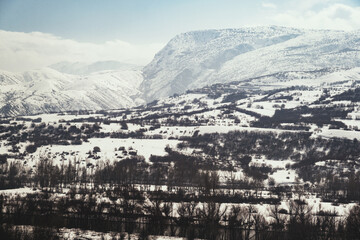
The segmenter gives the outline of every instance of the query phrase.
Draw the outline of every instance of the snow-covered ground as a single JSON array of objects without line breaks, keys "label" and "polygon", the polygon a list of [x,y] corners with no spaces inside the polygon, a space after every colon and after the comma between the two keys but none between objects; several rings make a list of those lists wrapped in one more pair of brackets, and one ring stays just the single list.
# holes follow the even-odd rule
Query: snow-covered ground
[{"label": "snow-covered ground", "polygon": [[320,132],[319,132],[314,135],[328,138],[332,138],[336,137],[339,138],[356,139],[360,140],[360,132],[358,131],[354,131],[338,129],[330,129],[327,127],[323,127]]},{"label": "snow-covered ground", "polygon": [[[81,115],[68,114],[64,113],[60,114],[55,113],[51,114],[40,114],[28,116],[27,116],[24,118],[35,119],[41,118],[41,122],[43,122],[47,124],[52,123],[57,123],[61,121],[69,121],[77,119],[92,117],[96,118],[99,117],[104,116],[101,114]],[[21,121],[18,122],[21,123]]]},{"label": "snow-covered ground", "polygon": [[0,195],[19,195],[24,197],[25,196],[28,194],[37,193],[35,192],[40,192],[40,190],[36,190],[28,187],[22,187],[24,188],[20,188],[10,189],[0,190]]},{"label": "snow-covered ground", "polygon": [[[62,239],[77,240],[84,240],[88,239],[97,240],[111,240],[115,238],[120,238],[120,236],[124,236],[124,239],[136,240],[140,237],[139,236],[138,234],[132,234],[128,235],[127,233],[109,232],[106,233],[93,231],[89,230],[75,229],[73,229],[62,228],[58,230],[60,231],[59,235]],[[157,236],[151,235],[147,237],[150,240],[186,240],[183,238],[167,236]]]},{"label": "snow-covered ground", "polygon": [[[174,149],[179,142],[178,140],[160,139],[130,139],[96,138],[92,138],[87,142],[83,142],[82,144],[75,147],[72,145],[53,145],[52,147],[46,146],[39,147],[36,152],[25,158],[29,163],[27,164],[35,164],[40,157],[48,157],[53,160],[57,164],[61,164],[62,161],[71,160],[75,160],[80,162],[80,164],[86,166],[87,163],[95,164],[100,160],[104,161],[107,160],[111,161],[120,160],[125,157],[123,151],[117,150],[121,147],[124,147],[127,152],[134,151],[140,156],[144,156],[146,161],[148,161],[151,155],[155,155],[162,156],[166,154],[165,147],[168,145]],[[89,158],[95,146],[100,148],[100,152],[94,154],[100,159]]]},{"label": "snow-covered ground", "polygon": [[178,138],[184,136],[192,136],[196,131],[199,134],[222,133],[227,133],[231,131],[245,131],[268,132],[274,132],[278,133],[287,132],[297,132],[299,131],[290,130],[276,129],[266,128],[246,127],[238,126],[240,125],[234,126],[226,126],[219,125],[215,126],[185,126],[187,127],[181,126],[170,126],[168,127],[166,126],[144,133],[149,136],[154,135],[154,134],[163,136],[165,138],[173,137],[174,138]]}]

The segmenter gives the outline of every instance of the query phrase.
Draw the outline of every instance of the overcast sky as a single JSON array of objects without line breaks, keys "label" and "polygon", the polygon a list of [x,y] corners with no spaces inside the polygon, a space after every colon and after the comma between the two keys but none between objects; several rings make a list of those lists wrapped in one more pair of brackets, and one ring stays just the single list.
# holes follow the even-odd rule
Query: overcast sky
[{"label": "overcast sky", "polygon": [[143,65],[149,62],[157,51],[161,49],[171,38],[180,33],[194,30],[228,28],[237,28],[246,26],[273,25],[321,29],[336,29],[349,31],[360,29],[360,0],[266,0],[262,1],[220,0],[100,0],[0,0],[0,69],[11,71],[22,71],[46,66],[61,61],[84,61],[91,62],[101,60],[115,60]]}]

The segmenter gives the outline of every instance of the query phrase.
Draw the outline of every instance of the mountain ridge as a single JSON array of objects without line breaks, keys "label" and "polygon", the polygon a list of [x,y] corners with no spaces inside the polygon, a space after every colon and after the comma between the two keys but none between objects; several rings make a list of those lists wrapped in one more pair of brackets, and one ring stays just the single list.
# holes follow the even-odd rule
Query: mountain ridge
[{"label": "mountain ridge", "polygon": [[[177,93],[185,92],[186,90],[219,82],[229,82],[277,72],[293,70],[316,70],[328,67],[353,67],[360,66],[359,55],[360,46],[359,42],[360,36],[358,31],[349,32],[328,30],[312,30],[277,27],[260,27],[218,30],[195,31],[177,35],[155,56],[153,61],[144,67],[144,81],[141,87],[145,99],[150,102],[157,96],[163,97]],[[328,60],[323,54],[333,54]],[[333,50],[343,50],[335,55]],[[339,59],[344,61],[343,65],[339,64]],[[313,61],[314,67],[307,63]],[[206,44],[197,44],[197,40]],[[315,54],[310,54],[311,49]]]},{"label": "mountain ridge", "polygon": [[98,72],[87,75],[81,76],[67,74],[48,68],[44,68],[39,70],[27,71],[23,73],[16,73],[0,72],[0,83],[1,87],[0,96],[0,115],[29,115],[38,113],[75,110],[96,110],[122,108],[133,107],[144,102],[136,97],[141,93],[137,90],[142,80],[142,74],[140,71],[130,70],[117,71],[111,70]]},{"label": "mountain ridge", "polygon": [[113,61],[106,61],[91,63],[79,63],[60,62],[47,68],[19,73],[0,71],[0,115],[25,115],[43,112],[75,110],[95,110],[134,107],[158,99],[219,83],[238,82],[240,87],[255,89],[273,89],[294,84],[301,85],[312,84],[311,80],[334,73],[360,67],[360,31],[309,30],[283,27],[271,26],[267,27],[253,27],[234,29],[217,29],[194,31],[179,34],[169,41],[167,45],[155,55],[154,59],[141,70],[136,66]]}]

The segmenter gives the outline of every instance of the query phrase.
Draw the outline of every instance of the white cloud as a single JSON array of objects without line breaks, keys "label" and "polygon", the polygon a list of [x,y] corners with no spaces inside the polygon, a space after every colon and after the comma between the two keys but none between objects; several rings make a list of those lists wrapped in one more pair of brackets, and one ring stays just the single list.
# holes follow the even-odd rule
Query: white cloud
[{"label": "white cloud", "polygon": [[286,26],[305,28],[322,29],[350,30],[356,30],[360,28],[360,7],[354,7],[343,4],[336,3],[338,4],[332,4],[328,6],[317,11],[312,9],[308,9],[303,11],[299,11],[295,10],[278,13],[271,17],[274,24]]},{"label": "white cloud", "polygon": [[263,8],[276,9],[277,7],[275,4],[271,3],[267,3],[263,2],[262,5]]},{"label": "white cloud", "polygon": [[302,0],[300,1],[292,1],[291,7],[293,8],[297,8],[295,9],[303,11],[306,10],[311,9],[317,6],[325,6],[330,4],[335,1],[340,1],[338,0]]},{"label": "white cloud", "polygon": [[143,65],[151,61],[156,52],[159,51],[163,44],[151,44],[137,45],[118,40],[110,41],[100,44],[81,42],[62,38],[49,34],[38,32],[29,33],[2,31],[0,29],[0,69],[10,71],[24,71],[44,67],[62,61],[66,61],[73,62],[77,61],[82,62],[90,62],[110,60],[115,60],[128,63]]}]

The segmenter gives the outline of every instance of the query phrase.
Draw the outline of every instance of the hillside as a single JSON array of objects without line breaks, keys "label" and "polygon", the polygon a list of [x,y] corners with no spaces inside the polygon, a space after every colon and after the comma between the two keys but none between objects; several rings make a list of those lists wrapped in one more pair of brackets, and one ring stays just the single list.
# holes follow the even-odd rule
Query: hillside
[{"label": "hillside", "polygon": [[239,88],[254,90],[270,90],[294,86],[328,86],[342,82],[355,81],[359,79],[360,56],[360,33],[355,31],[351,32],[323,30],[307,30],[279,27],[256,27],[250,28],[199,31],[184,33],[175,37],[159,52],[150,63],[141,70],[139,66],[130,65],[114,61],[107,61],[91,63],[80,63],[61,62],[52,65],[48,68],[19,73],[0,72],[0,115],[24,115],[74,110],[92,110],[129,108],[191,90],[219,83],[230,83],[235,82]]},{"label": "hillside", "polygon": [[[76,111],[28,116],[0,118],[0,208],[5,210],[4,221],[33,226],[35,219],[56,219],[56,221],[44,221],[44,225],[61,229],[53,235],[77,234],[82,231],[94,237],[101,234],[96,226],[107,226],[111,233],[111,239],[118,235],[121,240],[125,236],[115,232],[124,229],[126,233],[141,234],[145,223],[152,235],[167,235],[166,228],[182,228],[185,220],[192,224],[195,235],[202,239],[226,239],[220,238],[211,238],[203,231],[210,221],[216,222],[215,233],[220,236],[225,231],[236,231],[236,237],[227,239],[240,239],[244,232],[243,226],[256,233],[288,234],[289,239],[312,239],[307,232],[315,239],[321,239],[332,228],[332,236],[342,236],[344,230],[334,225],[341,221],[351,226],[351,220],[359,214],[360,190],[360,68],[327,73],[320,71],[295,71],[249,79],[248,84],[263,84],[272,91],[253,87],[244,88],[243,81],[217,84],[192,90],[186,93],[153,101],[145,105],[128,109],[91,111]],[[354,230],[346,228],[346,236],[356,236],[342,239],[357,239],[357,224]],[[89,84],[85,92],[91,91],[92,79],[88,78],[76,83],[81,86]],[[50,87],[60,89],[71,83],[60,80]],[[180,231],[174,231],[175,239],[184,239],[187,235]],[[294,227],[313,229],[304,233],[292,232]],[[306,82],[308,86],[292,86],[295,82],[302,83]],[[280,84],[291,84],[285,87],[279,88]]]},{"label": "hillside", "polygon": [[55,70],[46,67],[45,69],[30,71],[18,74],[19,73],[0,72],[0,115],[26,115],[38,113],[58,112],[72,110],[85,110],[116,109],[130,107],[143,103],[141,100],[137,100],[135,96],[140,94],[138,88],[142,80],[142,76],[141,72],[136,70],[102,71],[87,75],[80,76],[61,73]]},{"label": "hillside", "polygon": [[175,93],[181,93],[187,90],[217,83],[237,81],[242,81],[256,77],[285,73],[291,71],[315,71],[328,73],[343,69],[347,69],[360,66],[360,32],[350,32],[323,30],[307,30],[279,27],[256,27],[252,28],[196,31],[181,34],[172,39],[155,57],[152,62],[143,68],[144,76],[144,81],[140,87],[147,102],[160,97],[170,96]]}]

